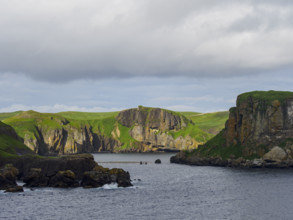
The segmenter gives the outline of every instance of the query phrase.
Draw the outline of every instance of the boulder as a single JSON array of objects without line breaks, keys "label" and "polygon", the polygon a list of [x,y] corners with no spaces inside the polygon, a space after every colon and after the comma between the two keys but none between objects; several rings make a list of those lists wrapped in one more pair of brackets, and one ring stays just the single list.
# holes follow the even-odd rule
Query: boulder
[{"label": "boulder", "polygon": [[161,164],[161,160],[160,159],[156,159],[158,160],[155,160],[155,164]]},{"label": "boulder", "polygon": [[49,178],[43,174],[43,173],[41,168],[31,168],[31,169],[27,176],[24,177],[23,182],[26,184],[23,186],[28,187],[46,187],[48,186]]},{"label": "boulder", "polygon": [[274,162],[279,162],[285,160],[287,157],[287,153],[281,148],[277,146],[274,147],[267,153],[263,156],[263,158],[265,161]]},{"label": "boulder", "polygon": [[84,173],[84,176],[81,183],[81,186],[85,188],[95,188],[103,186],[103,185],[111,183],[111,179],[109,174],[97,171],[88,171]]},{"label": "boulder", "polygon": [[78,180],[77,182],[76,177],[74,173],[70,170],[65,170],[67,171],[60,171],[54,176],[49,180],[49,182],[48,186],[51,187],[67,188],[70,187],[78,187],[79,185]]},{"label": "boulder", "polygon": [[263,167],[263,162],[265,162],[261,159],[253,159],[251,162],[251,168],[259,168]]},{"label": "boulder", "polygon": [[16,181],[17,176],[18,174],[18,170],[10,164],[9,164],[4,167],[5,168],[0,169],[0,189],[5,190],[11,187],[13,187],[17,186]]},{"label": "boulder", "polygon": [[127,187],[132,186],[129,172],[127,172],[122,169],[119,169],[116,168],[109,170],[110,178],[111,176],[111,181],[114,182],[118,183],[118,187]]},{"label": "boulder", "polygon": [[96,166],[93,171],[89,171],[85,172],[81,184],[84,188],[95,188],[100,187],[106,184],[114,183],[118,183],[118,187],[125,187],[132,186],[129,173],[125,171],[122,169],[116,169],[118,168],[110,169],[104,168],[100,166]]}]

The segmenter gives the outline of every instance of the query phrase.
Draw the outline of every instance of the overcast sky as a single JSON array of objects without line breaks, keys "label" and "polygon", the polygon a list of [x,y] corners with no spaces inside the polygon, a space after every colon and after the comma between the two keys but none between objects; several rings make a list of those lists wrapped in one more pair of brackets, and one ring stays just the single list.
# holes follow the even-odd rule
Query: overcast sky
[{"label": "overcast sky", "polygon": [[236,96],[240,93],[253,90],[292,90],[293,76],[293,0],[106,0],[0,0],[0,93],[0,112],[32,109],[43,112],[54,112],[71,110],[88,111],[114,111],[141,105],[168,108],[173,110],[206,112],[226,110],[235,105]]}]

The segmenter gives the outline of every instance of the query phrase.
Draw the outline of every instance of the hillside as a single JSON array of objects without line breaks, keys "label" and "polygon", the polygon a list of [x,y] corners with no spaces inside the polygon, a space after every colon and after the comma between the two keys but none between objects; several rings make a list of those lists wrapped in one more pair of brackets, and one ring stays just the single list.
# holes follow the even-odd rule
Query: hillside
[{"label": "hillside", "polygon": [[219,133],[225,126],[225,123],[229,116],[229,111],[225,111],[221,112],[207,113],[201,114],[203,113],[189,112],[179,112],[183,115],[194,122],[199,128],[208,133],[215,135]]},{"label": "hillside", "polygon": [[7,159],[17,158],[18,157],[24,155],[30,154],[34,154],[27,146],[23,144],[23,140],[20,138],[18,136],[12,127],[9,126],[1,122],[0,123],[0,159],[2,162]]},{"label": "hillside", "polygon": [[[202,146],[197,149],[190,152],[182,152],[172,159],[174,162],[191,163],[204,165],[205,164],[210,164],[214,158],[218,158],[221,164],[225,160],[233,158],[241,160],[250,160],[260,158],[260,166],[273,166],[272,163],[275,163],[279,166],[278,162],[286,160],[292,161],[293,155],[293,92],[273,91],[255,91],[253,92],[245,93],[238,96],[236,107],[231,108],[229,112],[229,118],[224,129],[217,135]],[[275,158],[282,155],[282,158]]]},{"label": "hillside", "polygon": [[17,111],[15,112],[8,112],[0,113],[0,121],[1,121],[8,118],[12,117],[22,112],[23,111]]},{"label": "hillside", "polygon": [[[164,109],[150,108],[139,106],[138,108],[117,112],[96,113],[78,112],[42,113],[31,111],[20,112],[2,120],[6,123],[12,126],[16,131],[18,135],[24,139],[24,143],[31,149],[41,155],[50,155],[105,151],[116,152],[141,152],[192,149],[209,140],[218,129],[225,114],[214,113],[208,114],[202,114],[195,117],[191,112],[190,114],[170,111]],[[176,126],[170,127],[168,123],[175,123]],[[213,119],[213,122],[208,121]]]}]

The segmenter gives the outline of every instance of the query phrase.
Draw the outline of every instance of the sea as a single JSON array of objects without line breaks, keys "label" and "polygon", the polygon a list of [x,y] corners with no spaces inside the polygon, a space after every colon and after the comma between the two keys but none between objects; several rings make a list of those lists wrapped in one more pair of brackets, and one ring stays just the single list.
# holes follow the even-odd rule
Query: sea
[{"label": "sea", "polygon": [[[89,219],[108,220],[133,220],[147,220],[158,219],[162,220],[207,219],[267,219],[293,219],[293,169],[242,169],[218,167],[204,167],[172,164],[168,161],[173,154],[169,153],[137,154],[111,154],[102,153],[93,155],[95,159],[101,166],[112,168],[122,168],[130,173],[133,183],[133,187],[125,188],[120,188],[115,184],[106,185],[100,188],[90,189],[77,188],[69,189],[43,188],[33,189],[27,188],[21,193],[8,193],[0,192],[0,219],[37,219],[76,219],[85,220]],[[159,164],[154,163],[157,158],[163,162]]]}]

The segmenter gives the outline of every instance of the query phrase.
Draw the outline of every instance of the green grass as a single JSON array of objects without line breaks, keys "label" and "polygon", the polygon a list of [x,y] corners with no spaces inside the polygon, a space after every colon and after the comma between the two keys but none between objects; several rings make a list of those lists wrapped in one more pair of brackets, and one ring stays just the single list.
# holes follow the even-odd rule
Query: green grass
[{"label": "green grass", "polygon": [[66,112],[62,112],[56,113],[56,114],[68,119],[83,120],[98,120],[111,117],[115,117],[117,116],[119,112],[79,112],[70,111]]},{"label": "green grass", "polygon": [[262,100],[263,101],[267,103],[265,104],[270,104],[275,100],[279,100],[282,104],[285,100],[289,99],[293,99],[293,92],[287,91],[275,91],[272,90],[268,91],[254,91],[246,93],[240,94],[237,99],[237,106],[238,106],[243,102],[251,98],[258,100]]},{"label": "green grass", "polygon": [[199,128],[197,125],[189,124],[187,127],[178,131],[169,131],[168,134],[173,135],[171,136],[175,139],[181,136],[184,137],[189,136],[193,138],[199,142],[204,143],[208,140],[212,138],[213,136],[213,135],[206,132]]},{"label": "green grass", "polygon": [[17,112],[12,112],[0,113],[0,121],[1,121],[8,118],[12,117],[22,112],[23,111],[15,111]]},{"label": "green grass", "polygon": [[25,145],[21,142],[9,136],[4,134],[0,134],[0,158],[16,158],[24,154],[32,154],[33,152]]},{"label": "green grass", "polygon": [[122,147],[121,145],[121,149],[122,149],[137,148],[138,144],[137,146],[137,141],[131,136],[129,130],[130,132],[130,128],[124,126],[118,123],[118,125],[120,132],[120,137],[119,139],[121,143],[123,143]]},{"label": "green grass", "polygon": [[228,110],[223,112],[207,113],[203,114],[195,112],[181,112],[182,115],[193,121],[196,126],[206,132],[214,135],[218,133],[225,127],[225,122],[228,120],[229,114]]},{"label": "green grass", "polygon": [[25,136],[30,138],[35,139],[38,134],[36,126],[37,127],[42,127],[43,130],[57,129],[62,127],[66,123],[66,119],[58,115],[50,113],[40,113],[33,111],[26,111],[9,118],[5,119],[3,122],[13,127],[18,135],[23,138],[25,137]]}]

